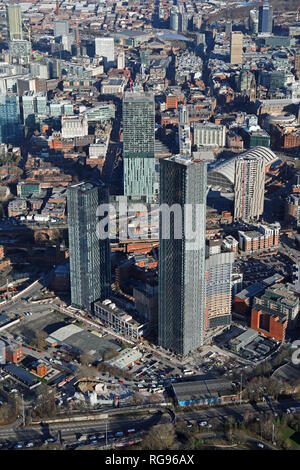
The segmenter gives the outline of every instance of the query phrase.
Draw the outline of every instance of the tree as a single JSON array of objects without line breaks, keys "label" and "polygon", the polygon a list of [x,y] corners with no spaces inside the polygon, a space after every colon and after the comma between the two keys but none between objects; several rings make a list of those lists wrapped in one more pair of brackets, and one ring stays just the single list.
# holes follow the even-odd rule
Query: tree
[{"label": "tree", "polygon": [[41,330],[35,333],[35,338],[36,344],[38,348],[42,349],[47,345],[45,340],[48,336],[48,335],[45,331]]},{"label": "tree", "polygon": [[170,423],[162,425],[156,425],[152,427],[143,440],[141,446],[143,450],[163,450],[170,449],[174,445],[175,437],[175,431],[174,426]]},{"label": "tree", "polygon": [[[55,400],[55,395],[54,391],[44,384],[41,384],[39,391],[40,393],[36,401],[35,407],[33,411],[33,415],[40,418],[47,417],[55,416],[57,411]],[[51,393],[48,392],[51,390]]]}]

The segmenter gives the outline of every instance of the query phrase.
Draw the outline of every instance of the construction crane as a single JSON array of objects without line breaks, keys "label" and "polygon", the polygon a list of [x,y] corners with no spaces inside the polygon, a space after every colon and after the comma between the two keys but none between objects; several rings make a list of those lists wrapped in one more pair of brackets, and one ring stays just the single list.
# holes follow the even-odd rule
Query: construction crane
[{"label": "construction crane", "polygon": [[24,23],[23,24],[23,25],[28,34],[28,40],[31,41],[31,26]]}]

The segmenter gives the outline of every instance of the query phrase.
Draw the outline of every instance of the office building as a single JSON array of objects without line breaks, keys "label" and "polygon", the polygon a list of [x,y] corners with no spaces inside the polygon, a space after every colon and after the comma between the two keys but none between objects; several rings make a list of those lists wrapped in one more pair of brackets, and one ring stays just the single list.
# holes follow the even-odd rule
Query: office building
[{"label": "office building", "polygon": [[232,32],[232,22],[230,21],[226,21],[225,26],[225,31],[226,37],[230,37],[230,36]]},{"label": "office building", "polygon": [[254,154],[252,155],[246,153],[244,156],[242,155],[236,159],[235,172],[234,195],[235,199],[234,206],[234,220],[240,220],[246,222],[257,220],[262,215],[264,207],[265,168],[265,160],[259,156]]},{"label": "office building", "polygon": [[22,18],[21,7],[18,5],[11,5],[6,7],[7,17],[7,22],[9,34],[9,39],[12,40],[16,39],[21,40],[23,39],[22,22]]},{"label": "office building", "polygon": [[251,33],[253,34],[257,34],[258,32],[258,21],[259,23],[258,14],[258,10],[250,10],[249,15],[249,28]]},{"label": "office building", "polygon": [[120,51],[117,56],[117,69],[122,70],[125,68],[125,55],[124,51]]},{"label": "office building", "polygon": [[258,31],[260,33],[272,33],[273,23],[273,10],[272,6],[269,5],[268,0],[266,0],[264,4],[263,5],[259,7]]},{"label": "office building", "polygon": [[26,40],[19,40],[15,39],[9,42],[9,53],[11,58],[16,58],[23,61],[23,63],[28,63],[31,55],[32,47],[31,42]]},{"label": "office building", "polygon": [[212,123],[208,122],[199,122],[194,124],[194,145],[198,147],[205,146],[225,147],[226,139],[225,126]]},{"label": "office building", "polygon": [[108,203],[108,190],[102,185],[97,185],[86,182],[81,183],[70,186],[67,191],[69,244],[70,258],[71,301],[74,306],[93,312],[93,303],[97,300],[103,300],[109,297],[111,283],[110,250],[109,239],[100,239],[97,234],[97,223],[101,220],[97,215],[97,209],[99,205]]},{"label": "office building", "polygon": [[104,65],[107,67],[112,66],[114,62],[114,38],[108,37],[100,37],[95,39],[95,54],[98,56],[103,57],[104,61]]},{"label": "office building", "polygon": [[20,125],[19,110],[19,106],[18,97],[12,94],[2,94],[0,97],[0,143],[13,144],[21,144],[23,137],[23,133],[22,128]]},{"label": "office building", "polygon": [[[205,228],[206,218],[206,162],[177,156],[160,160],[160,205],[170,208],[175,204],[179,212],[175,208],[174,216],[167,217],[165,213],[160,212],[159,235],[159,290],[158,313],[158,345],[181,355],[185,355],[203,345],[203,335],[205,327]],[[190,236],[186,229],[188,225],[194,233]]]},{"label": "office building", "polygon": [[35,119],[37,115],[46,116],[49,114],[49,109],[47,105],[47,93],[45,92],[36,93],[32,91],[28,91],[22,96],[23,118],[23,122],[25,126],[30,128],[35,126],[36,119]]},{"label": "office building", "polygon": [[234,252],[225,252],[210,255],[206,260],[206,301],[205,305],[206,311],[205,328],[216,328],[220,326],[229,326],[231,323],[232,297],[232,286],[231,282],[232,274],[232,267],[235,257]]},{"label": "office building", "polygon": [[61,121],[62,123],[62,136],[63,138],[67,138],[84,137],[88,135],[88,121],[86,115],[77,115],[75,116],[63,116]]},{"label": "office building", "polygon": [[230,63],[233,64],[239,64],[243,62],[243,34],[240,32],[232,32],[230,38]]},{"label": "office building", "polygon": [[152,93],[130,92],[129,91],[124,93],[123,104],[123,148],[124,170],[124,195],[128,196],[151,197],[154,195],[155,174],[155,160],[154,156],[155,138],[155,110],[154,97]]}]

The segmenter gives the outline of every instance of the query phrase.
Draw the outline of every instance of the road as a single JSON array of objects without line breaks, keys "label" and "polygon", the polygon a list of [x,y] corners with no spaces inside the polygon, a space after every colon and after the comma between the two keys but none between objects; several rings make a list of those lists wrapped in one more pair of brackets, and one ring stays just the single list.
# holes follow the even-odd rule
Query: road
[{"label": "road", "polygon": [[[145,416],[141,417],[139,416],[128,418],[128,416],[123,416],[103,415],[103,419],[90,422],[72,422],[56,424],[48,424],[23,427],[4,428],[0,429],[0,439],[2,442],[6,440],[14,444],[18,442],[23,444],[28,441],[34,441],[40,444],[46,439],[50,437],[56,438],[59,432],[64,443],[70,445],[76,443],[76,435],[79,433],[88,435],[93,434],[99,434],[106,435],[101,439],[104,445],[107,432],[109,442],[113,442],[115,432],[121,431],[125,433],[128,429],[135,429],[136,432],[142,432],[159,423],[162,424],[170,422],[170,414],[164,413],[157,411],[149,418],[149,412],[145,412]],[[187,421],[191,422],[202,420],[209,420],[217,418],[224,422],[231,417],[236,421],[242,421],[245,414],[252,414],[259,418],[271,412],[269,406],[265,403],[259,403],[258,406],[259,411],[256,411],[250,403],[238,405],[225,405],[221,407],[209,408],[197,411],[192,411],[188,409],[183,409],[182,412],[176,412],[176,422]],[[299,401],[288,399],[274,404],[275,412],[282,413],[287,407],[300,405]],[[207,437],[214,434],[209,432]],[[254,444],[259,441],[253,439]]]},{"label": "road", "polygon": [[121,431],[125,433],[128,429],[134,429],[138,433],[146,431],[151,427],[159,423],[165,423],[170,422],[170,418],[159,411],[149,417],[148,413],[142,418],[114,417],[111,416],[107,419],[85,423],[81,422],[53,424],[54,425],[39,425],[23,428],[12,428],[0,429],[0,439],[3,443],[6,439],[12,443],[24,443],[28,441],[36,441],[41,442],[50,437],[56,438],[59,432],[63,441],[68,444],[76,442],[76,435],[81,434],[95,434],[99,433],[105,435],[104,443],[107,435],[108,439],[112,440],[115,433]]}]

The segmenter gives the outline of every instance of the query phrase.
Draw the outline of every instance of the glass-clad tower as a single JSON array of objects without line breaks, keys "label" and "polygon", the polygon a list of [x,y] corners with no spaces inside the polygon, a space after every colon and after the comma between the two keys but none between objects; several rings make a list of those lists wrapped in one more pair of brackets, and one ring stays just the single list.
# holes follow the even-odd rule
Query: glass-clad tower
[{"label": "glass-clad tower", "polygon": [[[158,319],[158,344],[163,347],[181,355],[185,355],[201,346],[203,342],[203,335],[205,327],[205,237],[206,205],[206,178],[207,170],[205,161],[193,159],[181,156],[176,156],[160,160],[160,212],[159,255],[159,296]],[[167,207],[170,211],[170,218],[166,216]],[[172,205],[174,210],[174,217],[172,213]],[[180,212],[182,215],[180,227]]]},{"label": "glass-clad tower", "polygon": [[155,140],[155,110],[154,95],[149,92],[133,92],[129,91],[124,93],[123,104],[123,149],[124,171],[124,195],[129,196],[145,197],[154,195],[155,173],[155,160],[154,156]]},{"label": "glass-clad tower", "polygon": [[13,144],[21,144],[23,137],[23,129],[20,124],[19,105],[18,101],[18,97],[12,94],[0,94],[0,143]]},{"label": "glass-clad tower", "polygon": [[273,10],[272,6],[269,5],[268,0],[266,0],[264,4],[263,5],[259,7],[258,30],[259,33],[272,33],[273,23]]},{"label": "glass-clad tower", "polygon": [[97,233],[97,224],[100,219],[97,215],[97,209],[99,205],[108,203],[108,189],[103,185],[97,185],[87,182],[81,182],[81,183],[70,186],[67,191],[69,245],[70,263],[71,299],[72,305],[86,310],[92,312],[94,301],[107,298],[110,294],[111,279],[110,252],[109,238],[99,240]]}]

